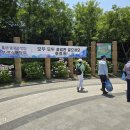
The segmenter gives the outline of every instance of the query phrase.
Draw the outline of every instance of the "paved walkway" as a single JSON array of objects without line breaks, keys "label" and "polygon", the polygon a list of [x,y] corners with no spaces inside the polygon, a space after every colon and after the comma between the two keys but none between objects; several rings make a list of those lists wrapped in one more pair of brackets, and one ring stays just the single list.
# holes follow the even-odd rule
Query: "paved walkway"
[{"label": "paved walkway", "polygon": [[103,96],[100,90],[101,86],[99,79],[89,79],[84,81],[84,86],[88,91],[88,93],[77,93],[76,91],[77,81],[68,81],[52,83],[37,84],[37,85],[22,87],[6,89],[0,90],[0,130],[130,130],[130,122],[129,124],[130,116],[130,104],[126,102],[126,83],[118,78],[111,79],[114,89],[112,93],[107,96]]}]

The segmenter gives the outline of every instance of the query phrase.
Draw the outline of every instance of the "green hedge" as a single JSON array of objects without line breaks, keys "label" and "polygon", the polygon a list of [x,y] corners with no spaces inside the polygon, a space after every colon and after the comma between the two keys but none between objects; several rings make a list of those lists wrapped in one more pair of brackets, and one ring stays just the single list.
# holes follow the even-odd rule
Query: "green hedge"
[{"label": "green hedge", "polygon": [[125,64],[121,62],[118,62],[118,69],[119,71],[123,71],[124,66]]},{"label": "green hedge", "polygon": [[69,72],[70,72],[68,68],[66,63],[63,61],[56,61],[58,62],[53,62],[52,64],[52,68],[51,73],[52,71],[52,77],[55,78],[68,78],[69,76]]},{"label": "green hedge", "polygon": [[13,77],[11,73],[11,71],[7,70],[0,70],[0,84],[9,83],[11,83],[13,81]]},{"label": "green hedge", "polygon": [[113,64],[109,61],[107,61],[108,71],[110,73],[114,72],[113,71]]},{"label": "green hedge", "polygon": [[44,78],[44,74],[43,67],[42,63],[38,62],[31,62],[29,63],[24,63],[22,66],[22,71],[23,75],[27,80],[38,79],[43,79]]}]

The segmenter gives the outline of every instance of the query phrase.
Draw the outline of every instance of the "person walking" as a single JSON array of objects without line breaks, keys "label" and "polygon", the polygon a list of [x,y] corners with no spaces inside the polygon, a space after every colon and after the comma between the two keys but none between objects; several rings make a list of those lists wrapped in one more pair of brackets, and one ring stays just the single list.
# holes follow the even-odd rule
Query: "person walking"
[{"label": "person walking", "polygon": [[85,65],[84,67],[83,60],[82,59],[78,59],[78,63],[76,65],[76,69],[78,69],[82,72],[78,74],[79,83],[77,87],[77,92],[83,91],[84,87],[83,89],[83,74],[85,70]]},{"label": "person walking", "polygon": [[103,55],[102,54],[101,59],[98,63],[98,74],[100,78],[102,85],[101,92],[102,90],[103,94],[107,94],[108,93],[105,89],[105,82],[108,78],[108,67],[106,61],[106,57],[107,56]]},{"label": "person walking", "polygon": [[127,87],[127,102],[130,102],[130,57],[129,60],[125,65],[123,71],[124,71],[126,75]]}]

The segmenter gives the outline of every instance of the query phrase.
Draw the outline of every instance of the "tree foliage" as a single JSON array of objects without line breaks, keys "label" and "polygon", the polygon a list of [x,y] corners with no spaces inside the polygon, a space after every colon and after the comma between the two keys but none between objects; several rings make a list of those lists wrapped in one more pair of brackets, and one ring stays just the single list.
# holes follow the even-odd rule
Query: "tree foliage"
[{"label": "tree foliage", "polygon": [[32,38],[37,37],[41,37],[44,39],[48,39],[57,42],[57,44],[62,44],[61,41],[66,39],[70,37],[71,35],[72,26],[72,22],[73,18],[71,9],[69,9],[68,5],[66,5],[63,1],[57,0],[43,0],[45,1],[39,0],[19,0],[19,9],[18,16],[20,20],[19,20],[21,24],[21,28],[23,29],[23,37],[27,43],[28,38],[29,40],[30,38],[31,42],[37,40]]},{"label": "tree foliage", "polygon": [[86,4],[80,3],[78,3],[75,7],[75,19],[76,17],[75,24],[75,34],[77,39],[77,43],[78,42],[83,45],[88,45],[92,42],[90,41],[97,39],[97,23],[102,13],[102,10],[99,8],[98,4],[95,0],[91,0],[91,1],[84,3]]},{"label": "tree foliage", "polygon": [[0,41],[8,42],[12,41],[12,37],[15,36],[20,35],[19,30],[19,28],[17,24],[17,19],[16,15],[17,11],[17,5],[16,0],[1,0],[0,3]]},{"label": "tree foliage", "polygon": [[102,42],[110,42],[114,41],[114,40],[118,42],[118,46],[119,54],[121,57],[125,57],[127,60],[130,55],[130,42],[129,44],[130,38],[130,29],[129,31],[130,25],[130,7],[120,8],[115,5],[113,7],[113,10],[108,12],[104,13],[101,18],[98,22],[98,26],[97,26],[99,41]]}]

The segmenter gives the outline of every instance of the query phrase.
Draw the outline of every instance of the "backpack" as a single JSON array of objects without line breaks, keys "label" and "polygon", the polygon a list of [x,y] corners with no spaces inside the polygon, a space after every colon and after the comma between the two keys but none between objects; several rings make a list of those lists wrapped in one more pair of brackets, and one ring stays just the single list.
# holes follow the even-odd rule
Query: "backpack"
[{"label": "backpack", "polygon": [[75,71],[76,75],[81,75],[82,73],[81,69],[80,68],[80,67],[82,64],[79,66],[78,65]]}]

